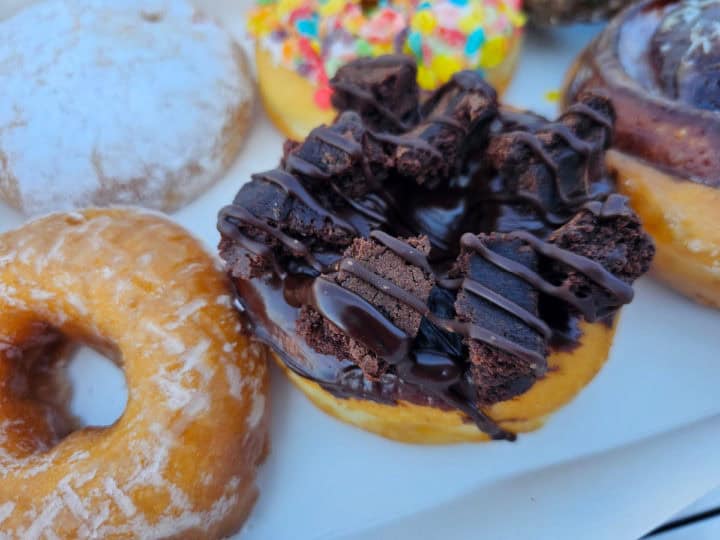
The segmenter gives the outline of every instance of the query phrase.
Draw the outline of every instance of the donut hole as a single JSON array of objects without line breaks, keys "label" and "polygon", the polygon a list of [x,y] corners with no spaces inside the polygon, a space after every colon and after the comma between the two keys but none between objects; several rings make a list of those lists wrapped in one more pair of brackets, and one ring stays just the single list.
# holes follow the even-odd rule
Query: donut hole
[{"label": "donut hole", "polygon": [[117,364],[120,357],[113,347],[102,344],[85,345],[86,339],[77,340],[42,322],[29,321],[9,336],[10,340],[0,342],[0,416],[6,419],[5,430],[0,426],[1,449],[17,459],[49,451],[71,434],[85,427],[100,428],[113,424],[124,412],[128,400],[124,374]]},{"label": "donut hole", "polygon": [[124,413],[127,403],[128,391],[124,373],[117,363],[93,348],[83,345],[78,345],[66,367],[69,381],[72,387],[72,393],[69,405],[70,412],[77,419],[76,428],[91,427],[105,427],[114,424]]}]

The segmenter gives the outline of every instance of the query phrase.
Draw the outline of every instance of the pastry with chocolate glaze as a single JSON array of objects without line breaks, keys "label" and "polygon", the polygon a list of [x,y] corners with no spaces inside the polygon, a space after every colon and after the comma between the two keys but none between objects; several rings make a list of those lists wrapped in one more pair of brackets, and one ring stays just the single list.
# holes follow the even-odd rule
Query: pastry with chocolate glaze
[{"label": "pastry with chocolate glaze", "polygon": [[613,147],[607,154],[607,166],[617,175],[619,191],[628,196],[648,231],[656,240],[658,253],[652,269],[655,276],[689,297],[711,306],[720,307],[720,135],[720,33],[720,0],[644,0],[623,11],[579,57],[567,76],[563,104],[568,107],[587,91],[600,93],[609,99],[617,113]]},{"label": "pastry with chocolate glaze", "polygon": [[[271,347],[279,364],[291,379],[317,406],[343,421],[395,440],[417,443],[441,443],[495,439],[514,440],[517,433],[538,429],[549,414],[569,401],[593,378],[607,357],[620,307],[632,300],[632,282],[646,271],[655,249],[624,197],[618,196],[601,159],[612,138],[613,110],[605,98],[588,94],[555,122],[497,106],[496,93],[473,72],[462,72],[402,115],[403,126],[382,117],[387,107],[364,108],[350,99],[342,102],[348,107],[332,125],[316,128],[304,142],[287,144],[278,169],[255,176],[219,214],[220,252],[234,285],[247,330]],[[338,72],[376,96],[371,60],[361,61],[366,80],[358,81],[352,65]],[[406,156],[423,162],[418,174],[408,172]],[[447,157],[440,167],[435,160],[436,151]]]}]

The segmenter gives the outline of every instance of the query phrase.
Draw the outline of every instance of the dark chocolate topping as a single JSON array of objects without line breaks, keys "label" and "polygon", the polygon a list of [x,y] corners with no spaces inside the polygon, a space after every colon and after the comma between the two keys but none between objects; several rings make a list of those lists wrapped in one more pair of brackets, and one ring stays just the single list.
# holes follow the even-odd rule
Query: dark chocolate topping
[{"label": "dark chocolate topping", "polygon": [[603,32],[582,54],[570,74],[564,100],[569,105],[587,91],[600,92],[610,98],[617,114],[613,144],[619,150],[642,159],[680,178],[715,187],[720,186],[720,111],[720,34],[718,23],[720,16],[720,0],[643,0],[632,5],[614,19]]},{"label": "dark chocolate topping", "polygon": [[303,143],[287,144],[279,170],[254,176],[219,217],[220,250],[234,281],[247,322],[258,338],[270,344],[290,368],[340,397],[353,396],[391,404],[399,400],[460,411],[494,438],[515,438],[490,421],[482,408],[525,392],[546,372],[548,351],[580,337],[571,330],[581,317],[591,321],[610,316],[633,296],[628,284],[646,270],[653,247],[622,198],[609,195],[613,188],[602,164],[602,154],[610,139],[612,112],[604,98],[590,95],[554,123],[517,111],[498,111],[495,94],[474,72],[460,72],[448,84],[401,114],[402,124],[386,117],[383,106],[399,111],[391,98],[406,84],[407,60],[381,58],[342,68],[334,81],[336,88],[353,87],[343,97],[357,112],[343,112],[333,125],[316,128]]},{"label": "dark chocolate topping", "polygon": [[[556,263],[566,266],[586,277],[607,292],[615,301],[614,305],[616,309],[632,300],[633,296],[632,288],[595,261],[567,250],[563,250],[524,231],[508,233],[508,238],[521,240],[529,245],[541,255]],[[462,247],[472,249],[496,266],[522,279],[544,294],[559,298],[582,313],[586,320],[593,322],[608,313],[599,313],[594,296],[580,296],[564,285],[556,285],[521,263],[516,262],[492,251],[478,238],[468,233],[461,238]]]},{"label": "dark chocolate topping", "polygon": [[396,132],[405,131],[417,121],[419,98],[419,90],[416,83],[417,67],[410,57],[403,55],[389,55],[380,59],[364,58],[358,59],[341,67],[329,83],[333,89],[332,104],[339,111],[356,111],[364,118],[368,127],[374,130]]},{"label": "dark chocolate topping", "polygon": [[495,137],[491,144],[490,155],[504,180],[503,191],[515,194],[537,207],[545,210],[546,218],[553,222],[564,221],[592,197],[592,181],[605,175],[603,160],[598,158],[609,144],[612,121],[612,110],[605,99],[589,95],[584,102],[572,104],[556,123],[547,123],[532,131],[511,131]]},{"label": "dark chocolate topping", "polygon": [[395,169],[399,175],[413,179],[419,184],[432,188],[447,180],[454,173],[463,149],[462,142],[480,130],[486,130],[497,114],[497,97],[495,91],[473,72],[459,72],[446,84],[433,93],[431,98],[422,106],[421,121],[412,129],[401,135],[384,135],[382,140],[398,145],[394,153]]}]

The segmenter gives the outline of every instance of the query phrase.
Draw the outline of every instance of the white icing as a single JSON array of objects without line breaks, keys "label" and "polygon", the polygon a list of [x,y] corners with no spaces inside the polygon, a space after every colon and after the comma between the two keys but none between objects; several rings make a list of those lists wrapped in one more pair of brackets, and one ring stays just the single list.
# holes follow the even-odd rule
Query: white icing
[{"label": "white icing", "polygon": [[185,350],[185,346],[181,340],[177,336],[158,327],[155,323],[148,321],[145,328],[163,340],[162,343],[167,353],[171,355],[177,355],[182,354]]},{"label": "white icing", "polygon": [[242,392],[243,386],[241,374],[239,368],[231,363],[227,363],[225,366],[225,374],[229,387],[229,394],[234,398],[238,400],[242,398]]},{"label": "white icing", "polygon": [[40,301],[47,300],[54,298],[55,294],[50,292],[39,289],[34,289],[30,291],[31,299]]},{"label": "white icing", "polygon": [[252,408],[247,420],[248,425],[251,429],[257,427],[257,426],[264,415],[265,409],[265,396],[261,393],[254,391],[253,394]]},{"label": "white icing", "polygon": [[132,517],[137,511],[135,506],[130,498],[122,491],[118,488],[114,478],[110,477],[104,479],[104,484],[106,492],[118,506],[125,516]]},{"label": "white icing", "polygon": [[[26,8],[0,24],[0,78],[3,82],[3,98],[0,102],[0,192],[12,193],[15,187],[23,209],[30,214],[97,204],[124,203],[171,209],[194,198],[225,170],[223,150],[229,130],[238,126],[231,114],[252,98],[252,87],[238,64],[238,48],[214,22],[198,15],[187,0],[46,0]],[[146,17],[149,10],[158,17]]]},{"label": "white icing", "polygon": [[197,299],[180,308],[177,313],[178,319],[177,321],[166,326],[169,330],[173,330],[183,323],[190,317],[201,309],[207,305],[207,301],[203,299]]},{"label": "white icing", "polygon": [[217,297],[216,302],[217,305],[225,306],[227,307],[231,307],[232,303],[232,298],[228,295],[222,295]]}]

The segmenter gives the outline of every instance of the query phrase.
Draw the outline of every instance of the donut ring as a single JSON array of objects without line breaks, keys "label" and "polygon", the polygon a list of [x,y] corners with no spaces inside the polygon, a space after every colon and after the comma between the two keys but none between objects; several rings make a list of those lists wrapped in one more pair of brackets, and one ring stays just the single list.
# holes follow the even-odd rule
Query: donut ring
[{"label": "donut ring", "polygon": [[[255,469],[266,453],[268,431],[267,396],[268,384],[264,350],[239,333],[238,319],[231,308],[225,280],[201,245],[178,226],[158,216],[124,209],[88,210],[79,213],[51,215],[0,237],[0,414],[0,538],[221,538],[238,530],[256,500]],[[62,337],[96,346],[125,369],[129,398],[123,415],[112,427],[80,429],[61,439],[64,434],[50,405],[36,400],[21,381],[24,367],[36,357],[54,356]]]}]

